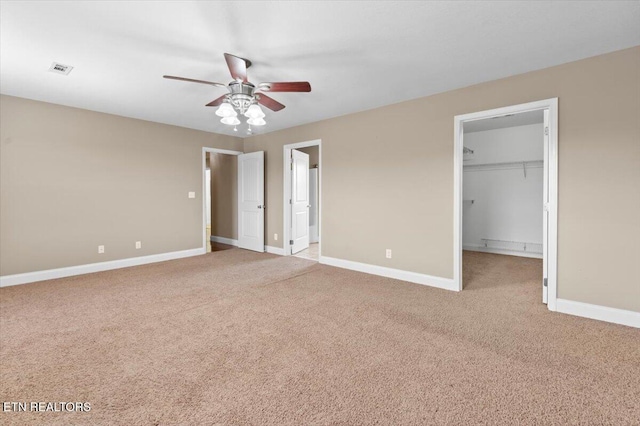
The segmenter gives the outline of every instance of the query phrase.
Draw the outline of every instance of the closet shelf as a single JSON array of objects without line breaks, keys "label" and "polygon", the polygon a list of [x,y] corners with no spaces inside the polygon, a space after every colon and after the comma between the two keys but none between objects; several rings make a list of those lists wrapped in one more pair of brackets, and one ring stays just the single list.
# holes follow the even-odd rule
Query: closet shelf
[{"label": "closet shelf", "polygon": [[497,163],[471,164],[463,164],[463,171],[473,171],[496,170],[521,169],[542,168],[544,164],[543,160],[535,160],[533,161],[507,162]]},{"label": "closet shelf", "polygon": [[543,254],[543,246],[541,243],[537,243],[517,241],[513,241],[496,239],[482,238],[483,243],[485,248],[489,248],[506,250],[532,253],[539,254]]}]

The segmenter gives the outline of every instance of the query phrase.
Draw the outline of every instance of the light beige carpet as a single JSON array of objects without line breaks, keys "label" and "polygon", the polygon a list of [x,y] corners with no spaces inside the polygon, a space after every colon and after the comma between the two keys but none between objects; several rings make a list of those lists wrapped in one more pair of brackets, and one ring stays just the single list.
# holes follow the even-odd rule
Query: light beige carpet
[{"label": "light beige carpet", "polygon": [[466,290],[456,293],[320,265],[307,260],[231,249],[193,258],[0,289],[0,400],[4,401],[90,401],[91,412],[75,414],[14,412],[0,413],[1,424],[244,425],[376,424],[389,425],[441,424],[462,425],[495,424],[541,424],[638,425],[640,417],[640,330],[549,312],[540,300],[541,261],[475,253],[465,253]]}]

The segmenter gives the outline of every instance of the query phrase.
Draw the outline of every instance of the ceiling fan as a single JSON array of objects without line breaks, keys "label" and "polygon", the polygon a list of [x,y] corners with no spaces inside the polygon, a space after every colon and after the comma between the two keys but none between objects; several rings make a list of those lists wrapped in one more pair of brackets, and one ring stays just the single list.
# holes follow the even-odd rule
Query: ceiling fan
[{"label": "ceiling fan", "polygon": [[229,93],[223,95],[207,104],[206,106],[220,106],[215,114],[221,117],[222,123],[234,126],[235,132],[240,121],[237,117],[239,113],[248,118],[247,122],[249,126],[253,125],[258,126],[266,124],[264,120],[265,115],[257,104],[263,105],[273,111],[281,111],[286,106],[261,92],[311,92],[310,82],[265,82],[255,85],[248,81],[247,70],[252,64],[250,60],[226,53],[224,55],[233,80],[227,85],[219,83],[195,79],[164,75],[164,78],[210,85],[227,89]]}]

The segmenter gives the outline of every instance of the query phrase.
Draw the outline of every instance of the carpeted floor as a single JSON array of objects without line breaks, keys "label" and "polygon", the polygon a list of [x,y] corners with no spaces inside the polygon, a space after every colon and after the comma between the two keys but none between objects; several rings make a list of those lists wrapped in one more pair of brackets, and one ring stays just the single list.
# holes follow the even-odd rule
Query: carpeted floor
[{"label": "carpeted floor", "polygon": [[1,424],[95,425],[110,424],[133,425],[298,425],[537,424],[639,425],[640,413],[640,330],[549,312],[540,301],[541,260],[465,252],[466,291],[456,293],[325,266],[302,259],[232,249],[187,259],[0,289],[0,397],[1,401],[91,402],[90,413],[0,412]]}]

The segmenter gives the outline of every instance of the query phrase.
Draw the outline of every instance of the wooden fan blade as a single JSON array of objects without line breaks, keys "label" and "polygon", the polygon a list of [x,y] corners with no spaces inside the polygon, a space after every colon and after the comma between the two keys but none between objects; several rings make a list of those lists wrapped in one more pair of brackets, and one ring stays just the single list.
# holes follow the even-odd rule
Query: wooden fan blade
[{"label": "wooden fan blade", "polygon": [[272,98],[271,98],[264,94],[261,93],[256,96],[259,96],[258,102],[273,111],[279,111],[285,108],[285,105],[282,104]]},{"label": "wooden fan blade", "polygon": [[163,78],[176,80],[204,84],[220,87],[225,87],[226,89],[227,85],[219,83],[201,80],[186,78],[174,76],[166,75],[164,75]]},{"label": "wooden fan blade", "polygon": [[222,104],[224,102],[226,95],[223,95],[218,98],[210,102],[211,103],[206,104],[206,106],[218,106]]},{"label": "wooden fan blade", "polygon": [[240,80],[244,82],[248,82],[247,77],[247,68],[250,66],[251,62],[245,59],[227,53],[223,53],[232,77],[236,80]]},{"label": "wooden fan blade", "polygon": [[311,87],[309,82],[266,82],[258,84],[258,89],[262,91],[271,92],[311,92]]}]

